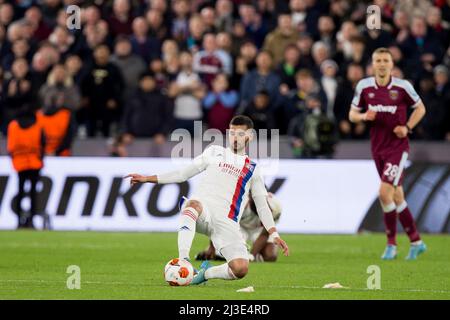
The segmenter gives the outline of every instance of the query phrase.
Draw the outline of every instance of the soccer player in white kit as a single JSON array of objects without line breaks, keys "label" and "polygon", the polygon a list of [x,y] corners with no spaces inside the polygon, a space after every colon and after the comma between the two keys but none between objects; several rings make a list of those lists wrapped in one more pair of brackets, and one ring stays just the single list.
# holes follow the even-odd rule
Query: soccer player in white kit
[{"label": "soccer player in white kit", "polygon": [[210,146],[189,165],[183,169],[158,175],[144,176],[137,174],[131,174],[125,177],[131,179],[131,185],[148,182],[161,184],[182,182],[204,171],[202,179],[192,197],[182,204],[181,211],[180,227],[178,233],[178,247],[180,259],[190,259],[190,250],[196,231],[209,236],[215,247],[228,263],[213,267],[207,262],[202,263],[201,268],[190,284],[199,284],[211,279],[220,279],[233,280],[242,278],[248,273],[249,257],[245,243],[239,228],[239,222],[244,208],[241,204],[247,197],[250,190],[259,216],[264,227],[274,240],[275,244],[280,247],[285,255],[289,256],[289,249],[287,245],[277,232],[271,211],[266,200],[267,192],[258,166],[246,154],[246,149],[252,137],[253,121],[245,116],[236,116],[230,121],[229,134],[230,148],[224,148],[220,146]]}]

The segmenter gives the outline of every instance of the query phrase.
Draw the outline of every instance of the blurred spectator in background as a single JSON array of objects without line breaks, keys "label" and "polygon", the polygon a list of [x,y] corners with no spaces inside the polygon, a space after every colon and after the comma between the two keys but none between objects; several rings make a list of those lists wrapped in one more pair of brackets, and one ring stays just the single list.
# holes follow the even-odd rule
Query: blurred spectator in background
[{"label": "blurred spectator in background", "polygon": [[[258,48],[262,47],[265,40],[266,35],[268,31],[267,26],[263,22],[261,15],[258,14],[254,6],[245,2],[240,5],[238,9],[239,13],[240,23],[242,23],[244,33],[255,43]],[[239,25],[235,25],[235,29],[237,26],[239,29]]]},{"label": "blurred spectator in background", "polygon": [[434,68],[434,76],[423,77],[420,81],[420,94],[427,108],[427,112],[417,131],[416,135],[421,138],[429,140],[442,140],[448,138],[449,130],[450,98],[450,87],[448,79],[449,75],[449,71],[447,67],[443,65],[439,65]]},{"label": "blurred spectator in background", "polygon": [[80,94],[78,86],[74,83],[72,78],[66,70],[64,65],[60,64],[56,64],[52,69],[48,76],[46,84],[43,85],[39,91],[40,105],[43,109],[48,109],[64,107],[74,112],[78,110],[80,106]]},{"label": "blurred spectator in background", "polygon": [[410,35],[403,41],[399,43],[401,49],[405,58],[407,59],[407,63],[415,65],[414,72],[410,75],[413,81],[417,81],[424,72],[432,72],[433,66],[442,58],[443,50],[438,38],[432,32],[428,31],[425,16],[415,15],[412,19],[410,30]]},{"label": "blurred spectator in background", "polygon": [[164,40],[169,36],[169,32],[167,27],[164,23],[164,19],[163,12],[160,11],[152,8],[152,9],[148,10],[145,16],[147,22],[149,27],[149,30],[148,35],[157,39],[161,44],[163,40]]},{"label": "blurred spectator in background", "polygon": [[173,16],[171,20],[171,25],[170,29],[172,38],[179,43],[183,43],[186,41],[189,34],[189,17],[190,5],[188,0],[174,0],[172,2]]},{"label": "blurred spectator in background", "polygon": [[19,58],[13,62],[11,70],[11,78],[4,83],[2,107],[3,111],[2,120],[2,130],[5,135],[6,133],[6,129],[9,122],[16,116],[18,111],[26,109],[32,109],[33,96],[32,87],[27,61],[23,58]]},{"label": "blurred spectator in background", "polygon": [[147,21],[142,17],[138,17],[133,20],[132,28],[133,32],[130,38],[133,53],[141,57],[148,64],[152,60],[156,58],[160,57],[160,53],[161,45],[159,39],[156,37],[149,35],[148,34],[149,29]]},{"label": "blurred spectator in background", "polygon": [[67,72],[63,64],[56,64],[53,68],[48,77],[47,84],[42,87],[40,91],[40,96],[42,103],[42,107],[38,114],[38,119],[44,130],[46,141],[45,154],[52,156],[71,156],[71,147],[76,131],[76,127],[74,113],[79,107],[80,97],[79,91],[77,86],[73,84],[73,80]]},{"label": "blurred spectator in background", "polygon": [[267,137],[270,138],[271,134],[270,130],[277,128],[275,116],[274,112],[274,108],[270,105],[271,103],[269,93],[263,89],[256,94],[251,103],[247,106],[243,112],[243,114],[251,118],[254,124],[254,128],[258,135],[259,129],[263,129],[267,130]]},{"label": "blurred spectator in background", "polygon": [[364,123],[353,124],[348,121],[348,113],[356,86],[359,81],[364,78],[364,70],[362,66],[355,63],[350,63],[347,68],[346,74],[343,81],[339,83],[337,90],[338,94],[335,99],[334,106],[334,112],[336,121],[341,139],[359,139],[367,137],[367,129]]},{"label": "blurred spectator in background", "polygon": [[194,53],[198,52],[202,46],[202,42],[203,36],[205,32],[205,25],[200,15],[194,15],[190,18],[189,23],[189,35],[187,39],[186,44],[187,49]]},{"label": "blurred spectator in background", "polygon": [[275,105],[278,101],[279,97],[279,89],[281,82],[280,78],[272,69],[272,64],[273,64],[271,55],[267,51],[262,51],[257,55],[256,62],[257,68],[248,73],[242,78],[240,91],[241,103],[240,107],[243,111],[253,99],[257,92],[265,90],[269,93],[270,99]]},{"label": "blurred spectator in background", "polygon": [[183,51],[179,57],[181,69],[176,79],[170,85],[168,93],[170,97],[174,99],[174,110],[175,128],[182,128],[188,130],[193,136],[194,132],[194,121],[201,121],[203,117],[202,104],[201,102],[205,94],[205,89],[198,74],[192,71],[192,55],[187,51]]},{"label": "blurred spectator in background", "polygon": [[280,90],[282,94],[286,94],[290,90],[294,89],[296,85],[295,82],[295,76],[296,72],[300,69],[300,52],[295,44],[291,44],[286,47],[284,53],[284,57],[282,62],[277,67],[276,71],[280,78],[281,82]]},{"label": "blurred spectator in background", "polygon": [[291,120],[289,127],[288,134],[291,139],[294,156],[300,158],[317,158],[321,157],[330,158],[333,154],[335,145],[337,141],[334,122],[320,111],[324,108],[321,105],[321,98],[317,94],[307,95],[305,102],[305,109],[299,114]]},{"label": "blurred spectator in background", "polygon": [[297,115],[301,113],[305,110],[306,97],[312,95],[316,95],[320,97],[321,101],[321,107],[325,108],[326,104],[326,97],[318,82],[314,78],[312,72],[307,69],[301,69],[296,74],[296,88],[288,92],[284,97],[282,106],[277,111],[278,124],[281,134],[286,134],[290,121]]},{"label": "blurred spectator in background", "polygon": [[132,49],[130,41],[127,37],[123,36],[117,37],[114,49],[114,53],[109,61],[113,64],[118,68],[123,78],[125,87],[124,86],[123,98],[125,102],[136,89],[138,87],[139,77],[146,69],[146,65],[141,57],[132,53]]},{"label": "blurred spectator in background", "polygon": [[110,28],[110,31],[114,37],[118,35],[130,35],[132,32],[132,23],[133,19],[130,0],[113,0],[113,11],[107,20]]},{"label": "blurred spectator in background", "polygon": [[26,59],[28,64],[31,60],[30,49],[29,43],[24,39],[17,39],[12,45],[11,51],[10,53],[5,55],[2,62],[2,69],[9,72],[13,63],[16,59],[22,58]]},{"label": "blurred spectator in background", "polygon": [[229,34],[232,32],[233,24],[233,2],[229,0],[218,0],[216,3],[215,8],[217,15],[216,22],[215,20],[215,25],[218,31],[221,32],[225,32]]},{"label": "blurred spectator in background", "polygon": [[[25,106],[20,109],[15,116],[15,120],[11,121],[8,126],[7,145],[7,149],[12,161],[14,169],[18,174],[18,188],[16,212],[18,216],[18,228],[27,228],[34,229],[33,220],[34,215],[38,214],[38,202],[36,190],[36,186],[40,176],[40,171],[43,166],[43,162],[45,143],[45,137],[42,127],[36,117],[35,112]],[[25,196],[25,185],[28,180],[30,184],[29,196],[31,204],[29,212],[25,212],[22,206],[22,201]]]},{"label": "blurred spectator in background", "polygon": [[166,141],[166,137],[172,129],[173,123],[173,109],[170,101],[157,87],[156,80],[151,72],[145,72],[140,78],[138,90],[135,93],[127,102],[125,109],[123,120],[123,132],[132,137],[151,137],[156,144],[161,144]]},{"label": "blurred spectator in background", "polygon": [[335,100],[337,93],[338,81],[337,76],[339,68],[335,61],[331,60],[326,60],[321,64],[320,68],[322,76],[320,79],[320,84],[326,96],[327,103],[325,107],[325,113],[328,118],[334,119],[334,108]]},{"label": "blurred spectator in background", "polygon": [[277,65],[281,63],[284,57],[284,53],[287,46],[296,43],[299,38],[298,34],[292,26],[292,20],[290,14],[281,14],[278,18],[278,27],[273,31],[266,36],[264,43],[264,47],[263,49],[271,54],[273,59],[273,63]]},{"label": "blurred spectator in background", "polygon": [[194,54],[193,59],[193,70],[200,75],[201,78],[208,88],[211,88],[212,82],[217,74],[227,71],[225,69],[225,62],[222,58],[217,52],[216,36],[212,33],[206,33],[203,38],[203,50],[200,51]]},{"label": "blurred spectator in background", "polygon": [[243,76],[256,67],[256,58],[258,51],[256,47],[252,41],[248,40],[241,44],[238,56],[237,56],[235,61],[233,77],[231,83],[231,87],[236,90],[240,90],[240,86]]},{"label": "blurred spectator in background", "polygon": [[94,63],[87,73],[83,81],[81,90],[83,95],[82,112],[83,113],[82,120],[87,125],[88,135],[92,137],[96,136],[98,130],[100,130],[103,136],[108,137],[111,131],[111,125],[118,122],[121,110],[122,102],[122,95],[124,88],[124,84],[122,76],[118,68],[113,64],[109,62],[110,54],[108,47],[104,45],[101,45],[94,50]]},{"label": "blurred spectator in background", "polygon": [[207,112],[208,124],[210,128],[218,129],[223,133],[225,133],[233,116],[239,100],[238,93],[234,90],[229,90],[229,83],[226,74],[220,73],[213,81],[211,90],[207,94],[204,99],[203,104]]}]

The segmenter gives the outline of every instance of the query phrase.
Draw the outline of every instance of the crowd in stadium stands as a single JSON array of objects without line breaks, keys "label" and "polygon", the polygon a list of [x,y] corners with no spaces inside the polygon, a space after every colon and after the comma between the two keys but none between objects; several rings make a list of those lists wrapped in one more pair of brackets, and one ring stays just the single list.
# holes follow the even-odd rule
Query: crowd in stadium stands
[{"label": "crowd in stadium stands", "polygon": [[[329,149],[339,139],[366,139],[369,133],[364,123],[352,124],[346,119],[356,83],[361,79],[372,74],[370,60],[373,49],[383,46],[391,50],[396,65],[394,76],[411,80],[427,107],[427,114],[413,134],[413,138],[428,140],[450,140],[450,88],[449,81],[450,55],[450,0],[388,0],[365,1],[335,0],[90,0],[24,0],[8,1],[0,0],[0,97],[1,131],[5,136],[8,123],[25,109],[40,110],[41,114],[63,121],[67,128],[64,139],[90,136],[117,137],[116,144],[121,147],[136,137],[149,137],[162,144],[175,127],[194,131],[193,120],[201,120],[210,128],[216,128],[224,132],[233,114],[245,114],[252,118],[257,129],[279,129],[281,134],[290,136],[294,152],[298,156],[311,156],[328,148],[316,146],[318,134],[328,134]],[[367,7],[371,4],[379,5],[382,17],[382,30],[369,30],[366,25]],[[72,30],[66,26],[71,15],[65,11],[69,5],[81,6],[81,28]],[[63,109],[68,116],[53,116]]]}]

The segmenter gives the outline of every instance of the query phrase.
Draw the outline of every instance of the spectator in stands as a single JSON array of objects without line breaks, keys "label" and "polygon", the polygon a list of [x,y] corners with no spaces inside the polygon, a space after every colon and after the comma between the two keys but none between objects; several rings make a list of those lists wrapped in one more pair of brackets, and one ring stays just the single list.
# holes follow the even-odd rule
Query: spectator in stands
[{"label": "spectator in stands", "polygon": [[325,60],[330,59],[330,48],[326,43],[319,41],[315,42],[312,48],[312,55],[314,62],[314,66],[312,69],[313,74],[315,78],[319,78],[321,74],[320,69],[320,68],[322,64]]},{"label": "spectator in stands", "polygon": [[107,21],[111,32],[114,37],[121,34],[126,35],[131,35],[132,31],[132,24],[133,18],[131,10],[131,5],[129,0],[113,0],[113,12],[109,17]]},{"label": "spectator in stands", "polygon": [[138,17],[133,20],[132,28],[133,32],[130,38],[133,53],[140,56],[145,62],[147,64],[152,60],[160,57],[161,44],[158,38],[151,35],[149,35],[149,27],[147,21],[142,17]]},{"label": "spectator in stands", "polygon": [[132,49],[130,41],[127,37],[123,36],[119,36],[116,40],[114,51],[114,53],[109,61],[113,64],[118,68],[123,78],[125,87],[125,91],[123,93],[123,97],[125,101],[129,98],[131,94],[135,91],[138,86],[139,78],[142,73],[146,70],[146,65],[143,59],[139,56],[132,53]]},{"label": "spectator in stands", "polygon": [[229,34],[232,32],[233,24],[233,2],[229,0],[218,0],[215,6],[215,10],[217,15],[215,23],[215,26],[218,32],[225,32]]},{"label": "spectator in stands", "polygon": [[126,105],[123,121],[123,128],[125,133],[134,137],[151,137],[156,144],[161,144],[165,142],[167,136],[172,128],[173,123],[172,119],[173,109],[169,99],[158,90],[156,86],[156,81],[152,73],[148,72],[141,76],[139,84],[139,88],[129,100]]},{"label": "spectator in stands", "polygon": [[68,29],[65,27],[63,27],[57,26],[50,35],[49,38],[49,42],[57,49],[63,59],[66,55],[70,54],[75,41],[75,37],[69,33]]},{"label": "spectator in stands", "polygon": [[442,13],[439,7],[429,7],[426,17],[427,23],[430,28],[434,32],[443,48],[447,48],[450,43],[450,32],[449,27],[450,29],[449,23],[450,21],[442,21]]},{"label": "spectator in stands", "polygon": [[438,38],[431,32],[427,30],[426,19],[422,16],[413,16],[411,24],[410,35],[405,40],[399,44],[405,57],[410,64],[416,64],[415,72],[411,75],[413,82],[417,80],[426,72],[432,72],[433,66],[442,58],[443,50]]},{"label": "spectator in stands", "polygon": [[187,40],[189,33],[189,17],[190,5],[188,0],[174,0],[172,3],[172,7],[174,15],[171,20],[171,37],[180,44],[185,42]]},{"label": "spectator in stands", "polygon": [[258,51],[256,47],[252,41],[246,40],[240,47],[239,53],[235,60],[233,76],[231,83],[231,87],[236,90],[240,90],[241,79],[242,81],[243,76],[255,68],[256,68],[256,58]]},{"label": "spectator in stands", "polygon": [[164,23],[164,17],[162,12],[156,9],[151,9],[147,11],[145,18],[148,24],[149,28],[148,36],[155,38],[161,43],[169,36],[169,32],[167,27]]},{"label": "spectator in stands", "polygon": [[31,6],[26,10],[25,14],[25,18],[30,25],[31,25],[33,32],[33,36],[36,40],[41,41],[45,40],[48,38],[52,31],[50,27],[46,24],[42,18],[42,14],[40,8],[36,6]]},{"label": "spectator in stands", "polygon": [[86,71],[86,67],[84,66],[82,61],[78,55],[71,55],[66,58],[64,65],[65,63],[65,68],[68,74],[73,80],[76,85],[80,88],[83,77],[84,78]]},{"label": "spectator in stands", "polygon": [[450,112],[450,87],[448,79],[449,73],[447,66],[439,65],[434,68],[434,77],[425,77],[420,80],[420,95],[427,107],[427,112],[417,131],[418,137],[430,140],[444,140],[449,132],[449,123],[448,123]]},{"label": "spectator in stands", "polygon": [[31,109],[33,100],[32,85],[30,77],[28,65],[26,59],[20,58],[13,62],[11,70],[12,72],[12,77],[4,83],[4,98],[2,102],[3,108],[2,130],[5,135],[8,123],[17,115],[18,110]]},{"label": "spectator in stands", "polygon": [[220,73],[225,72],[225,62],[220,54],[217,53],[217,47],[215,35],[212,33],[208,33],[204,35],[203,42],[203,50],[200,51],[194,54],[193,59],[193,70],[200,75],[201,78],[208,88],[212,88],[211,87],[212,82],[216,76]]},{"label": "spectator in stands", "polygon": [[325,112],[324,112],[329,119],[334,119],[334,106],[335,100],[337,93],[338,81],[337,77],[338,71],[338,66],[335,61],[331,60],[325,60],[320,67],[321,73],[322,75],[320,79],[320,86],[322,87],[325,94],[327,103],[325,107]]},{"label": "spectator in stands", "polygon": [[207,116],[209,128],[217,129],[224,133],[225,133],[229,126],[229,123],[233,116],[239,100],[238,93],[234,90],[229,90],[229,83],[226,74],[221,73],[213,80],[212,89],[207,94],[204,99],[203,104],[207,112]]},{"label": "spectator in stands", "polygon": [[207,6],[200,10],[200,15],[204,23],[205,27],[205,32],[208,33],[217,33],[216,24],[216,14],[214,10],[214,8]]},{"label": "spectator in stands", "polygon": [[186,42],[186,48],[192,52],[193,53],[195,53],[199,51],[202,45],[202,42],[203,36],[205,32],[205,25],[200,15],[194,15],[190,18],[189,23],[189,35]]},{"label": "spectator in stands", "polygon": [[73,83],[73,80],[66,70],[64,65],[60,64],[56,64],[48,76],[46,84],[41,87],[39,92],[40,106],[45,110],[64,107],[73,112],[77,111],[80,106],[80,94],[78,86]]},{"label": "spectator in stands", "polygon": [[334,151],[334,147],[337,142],[335,132],[334,122],[322,113],[323,106],[321,104],[322,99],[317,95],[313,94],[307,96],[305,100],[305,109],[299,114],[291,120],[289,127],[288,134],[291,139],[291,142],[294,156],[300,158],[317,158],[321,157],[330,158]]},{"label": "spectator in stands", "polygon": [[239,7],[239,15],[240,21],[238,25],[235,25],[236,28],[241,22],[244,28],[245,33],[255,44],[258,48],[262,47],[268,30],[266,25],[263,22],[262,18],[256,11],[255,7],[250,4],[242,3]]},{"label": "spectator in stands", "polygon": [[17,39],[12,45],[11,52],[4,57],[3,60],[2,67],[5,71],[9,71],[11,68],[12,64],[16,59],[23,58],[27,60],[27,62],[31,62],[30,48],[29,43],[24,39]]},{"label": "spectator in stands", "polygon": [[258,132],[261,128],[267,130],[267,137],[270,138],[271,134],[270,130],[277,128],[275,116],[274,112],[274,108],[270,106],[271,103],[269,93],[263,89],[255,95],[251,103],[244,109],[243,114],[251,118],[254,124],[254,128],[258,134]]},{"label": "spectator in stands", "polygon": [[256,63],[257,67],[245,75],[242,80],[240,89],[241,103],[240,107],[243,111],[253,99],[256,94],[264,89],[269,92],[270,99],[274,105],[278,102],[279,96],[279,89],[281,82],[280,78],[272,69],[272,57],[267,51],[263,51],[257,54]]},{"label": "spectator in stands", "polygon": [[285,50],[288,45],[295,44],[299,38],[298,34],[292,26],[292,20],[290,14],[281,14],[278,18],[278,27],[273,31],[266,36],[264,43],[264,50],[268,52],[272,55],[274,64],[277,65],[283,61],[284,55]]},{"label": "spectator in stands", "polygon": [[318,36],[317,40],[322,42],[326,44],[331,50],[330,55],[332,57],[335,52],[336,45],[335,32],[335,25],[333,20],[331,16],[324,15],[319,18],[318,23]]},{"label": "spectator in stands", "polygon": [[0,25],[5,26],[6,26],[10,25],[13,20],[14,16],[14,8],[12,4],[8,3],[1,3],[0,6]]},{"label": "spectator in stands", "polygon": [[192,55],[187,51],[181,53],[179,57],[181,68],[181,70],[174,82],[171,83],[168,91],[169,97],[174,98],[174,110],[175,128],[182,128],[187,130],[192,134],[194,134],[194,121],[198,120],[202,120],[203,114],[201,102],[205,94],[205,89],[198,74],[192,71]]},{"label": "spectator in stands", "polygon": [[87,114],[87,119],[85,119],[88,129],[88,135],[92,137],[96,136],[98,130],[100,129],[103,136],[108,137],[111,131],[111,125],[118,122],[121,110],[122,102],[122,93],[124,89],[124,81],[119,69],[113,64],[109,62],[110,52],[106,45],[101,45],[94,50],[94,63],[88,71],[86,76],[82,83],[83,107]]},{"label": "spectator in stands", "polygon": [[339,83],[337,91],[340,93],[336,96],[334,104],[334,112],[335,118],[341,139],[359,139],[367,137],[367,130],[366,125],[362,122],[357,124],[353,124],[348,121],[348,113],[357,83],[365,76],[363,67],[361,65],[354,63],[349,64],[343,81]]},{"label": "spectator in stands", "polygon": [[300,52],[295,44],[291,44],[286,47],[284,54],[284,58],[282,62],[277,67],[276,71],[280,78],[281,82],[280,91],[284,94],[295,88],[296,84],[295,83],[295,76],[296,72],[300,69]]},{"label": "spectator in stands", "polygon": [[307,69],[300,69],[296,75],[296,88],[290,91],[284,98],[284,102],[278,111],[279,127],[280,133],[284,134],[287,132],[287,128],[291,119],[305,110],[306,97],[312,95],[320,96],[321,102],[321,107],[326,107],[326,97],[318,82],[314,78],[312,72]]}]

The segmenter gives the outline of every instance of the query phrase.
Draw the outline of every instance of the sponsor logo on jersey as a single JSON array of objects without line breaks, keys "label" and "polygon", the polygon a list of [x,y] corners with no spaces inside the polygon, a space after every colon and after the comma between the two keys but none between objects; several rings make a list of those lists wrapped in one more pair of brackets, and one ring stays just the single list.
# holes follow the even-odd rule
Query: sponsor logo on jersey
[{"label": "sponsor logo on jersey", "polygon": [[381,112],[395,114],[396,110],[397,110],[397,106],[387,105],[380,105],[382,104],[373,105],[369,104],[368,107],[369,109],[377,112]]}]

